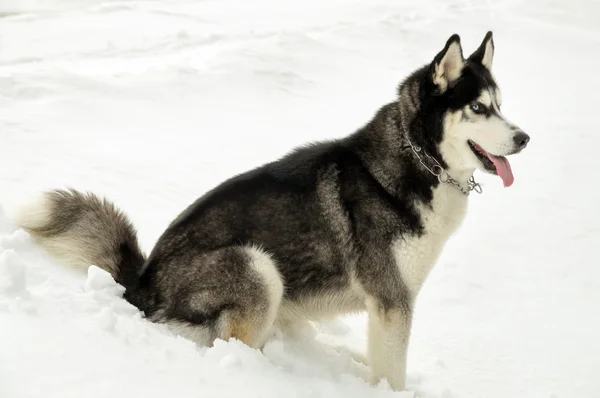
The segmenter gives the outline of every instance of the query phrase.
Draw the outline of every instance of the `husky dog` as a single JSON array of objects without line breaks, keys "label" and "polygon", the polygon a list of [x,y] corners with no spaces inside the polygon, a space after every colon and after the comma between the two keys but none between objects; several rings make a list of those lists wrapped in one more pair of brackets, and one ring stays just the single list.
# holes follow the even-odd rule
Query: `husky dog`
[{"label": "husky dog", "polygon": [[479,48],[465,60],[458,35],[452,35],[432,62],[415,71],[399,85],[397,100],[382,107],[369,123],[344,139],[310,145],[296,150],[282,158],[232,178],[205,194],[178,216],[164,232],[147,258],[140,249],[134,228],[123,213],[106,200],[73,190],[59,190],[46,193],[36,205],[24,209],[17,220],[41,245],[69,266],[84,268],[92,264],[104,269],[126,288],[124,298],[144,312],[150,321],[171,325],[175,331],[200,344],[209,345],[216,339],[238,339],[251,347],[262,348],[274,325],[282,327],[301,320],[320,320],[349,312],[368,311],[368,342],[367,357],[373,384],[385,377],[395,390],[405,389],[407,351],[415,298],[448,238],[456,231],[465,215],[470,191],[481,189],[472,176],[476,169],[498,175],[506,186],[513,184],[513,175],[506,155],[516,154],[528,145],[529,137],[500,113],[501,93],[491,73],[494,50],[492,32],[488,32]]}]

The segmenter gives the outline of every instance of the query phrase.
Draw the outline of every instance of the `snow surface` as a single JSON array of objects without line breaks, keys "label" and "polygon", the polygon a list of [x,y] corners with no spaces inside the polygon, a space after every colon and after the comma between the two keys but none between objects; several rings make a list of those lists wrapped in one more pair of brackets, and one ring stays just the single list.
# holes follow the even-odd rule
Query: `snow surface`
[{"label": "snow surface", "polygon": [[[596,186],[599,144],[596,93],[600,92],[600,3],[592,0],[557,1],[549,0],[354,1],[198,0],[109,1],[93,0],[0,0],[0,203],[6,211],[0,211],[0,398],[133,397],[319,397],[526,398],[600,398],[600,273],[596,245],[600,236],[599,190]],[[344,136],[368,121],[378,107],[393,99],[397,83],[412,70],[430,60],[453,32],[461,35],[466,54],[474,50],[488,29],[494,30],[496,47],[494,70],[503,91],[504,113],[533,137],[528,150],[511,160],[517,182],[505,190],[497,177],[477,174],[485,189],[484,195],[472,197],[466,222],[444,252],[418,300],[409,357],[408,392],[394,393],[384,384],[371,388],[364,380],[368,368],[352,359],[366,347],[365,316],[348,317],[328,324],[299,326],[292,333],[275,335],[261,354],[236,342],[217,342],[213,348],[201,348],[142,318],[139,312],[119,297],[123,290],[98,268],[90,268],[88,275],[74,274],[55,263],[9,222],[8,211],[43,189],[70,186],[107,195],[132,216],[146,251],[175,215],[202,193],[234,174],[269,161],[306,142]]]}]

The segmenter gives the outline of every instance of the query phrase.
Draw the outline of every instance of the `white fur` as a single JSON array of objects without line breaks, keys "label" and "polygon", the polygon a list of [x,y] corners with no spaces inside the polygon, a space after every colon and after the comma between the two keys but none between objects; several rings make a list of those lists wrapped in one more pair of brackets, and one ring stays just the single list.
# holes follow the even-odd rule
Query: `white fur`
[{"label": "white fur", "polygon": [[441,184],[433,191],[433,199],[430,205],[417,204],[416,206],[422,220],[424,229],[422,236],[399,237],[392,243],[392,251],[403,280],[409,289],[413,298],[417,295],[419,291],[447,241],[460,225],[465,216],[468,202],[467,197],[456,189],[446,184]]},{"label": "white fur", "polygon": [[[500,90],[496,88],[496,89],[489,88],[482,91],[477,101],[478,101],[493,109],[500,114],[501,97]],[[468,110],[471,112],[473,111]]]},{"label": "white fur", "polygon": [[257,273],[263,277],[265,285],[273,302],[279,303],[283,294],[284,287],[282,278],[271,257],[268,253],[256,246],[249,246],[244,249],[251,258],[251,266]]},{"label": "white fur", "polygon": [[321,321],[331,319],[345,313],[364,311],[364,297],[355,289],[347,289],[347,290],[336,292],[332,292],[319,296],[311,296],[301,301],[283,301],[277,318],[277,326],[284,327],[308,319],[314,321]]},{"label": "white fur", "polygon": [[38,229],[48,225],[51,220],[51,202],[46,195],[40,195],[32,200],[24,204],[18,208],[14,217],[14,222],[23,228],[28,229]]},{"label": "white fur", "polygon": [[[485,171],[481,163],[469,147],[467,142],[470,140],[479,145],[488,153],[498,156],[506,156],[516,150],[513,138],[518,127],[501,114],[498,99],[501,99],[499,90],[483,90],[477,101],[494,109],[498,113],[489,117],[476,115],[468,106],[464,109],[446,115],[444,121],[444,138],[440,146],[440,150],[444,159],[449,167],[451,176],[464,184],[467,180],[463,178],[457,178],[458,173],[470,176],[475,168]],[[469,116],[469,120],[463,120],[462,115],[464,111]]]},{"label": "white fur", "polygon": [[444,119],[444,138],[440,145],[440,151],[444,160],[448,165],[449,169],[449,173],[453,178],[461,183],[466,183],[466,179],[459,179],[455,172],[469,169],[474,170],[480,163],[470,149],[467,141],[471,138],[463,127],[466,123],[461,120],[461,111],[457,111],[446,115]]},{"label": "white fur", "polygon": [[278,313],[283,295],[284,291],[284,287],[283,280],[274,262],[269,254],[257,246],[248,246],[244,248],[251,260],[250,264],[253,269],[262,277],[269,296],[269,308],[267,314],[262,320],[264,322],[261,329],[256,337],[256,341],[254,346],[259,347],[263,345],[266,340]]},{"label": "white fur", "polygon": [[496,100],[497,107],[499,112],[499,109],[502,104],[502,99],[501,90],[498,88],[497,87],[494,91],[495,96]]},{"label": "white fur", "polygon": [[[77,270],[86,271],[90,265],[96,265],[104,269],[111,274],[114,278],[117,272],[115,268],[108,268],[100,264],[92,264],[88,256],[88,249],[89,243],[79,239],[73,234],[66,233],[50,238],[37,238],[40,245],[57,259],[59,259],[61,264]],[[113,264],[108,261],[107,264]]]},{"label": "white fur", "polygon": [[479,145],[488,152],[494,155],[506,155],[511,153],[515,150],[514,137],[516,126],[501,114],[497,100],[496,94],[490,89],[482,92],[480,96],[481,101],[485,100],[488,106],[490,106],[496,111],[497,115],[493,115],[488,118],[481,118],[473,122],[461,123],[460,129],[464,135]]},{"label": "white fur", "polygon": [[482,103],[488,107],[491,107],[492,105],[492,96],[490,92],[490,90],[484,90],[480,95],[478,99],[478,101]]},{"label": "white fur", "polygon": [[371,374],[371,383],[376,384],[384,377],[395,391],[400,391],[405,388],[408,348],[411,326],[410,314],[406,314],[399,310],[382,312],[376,300],[368,299],[367,304],[369,315],[367,356]]}]

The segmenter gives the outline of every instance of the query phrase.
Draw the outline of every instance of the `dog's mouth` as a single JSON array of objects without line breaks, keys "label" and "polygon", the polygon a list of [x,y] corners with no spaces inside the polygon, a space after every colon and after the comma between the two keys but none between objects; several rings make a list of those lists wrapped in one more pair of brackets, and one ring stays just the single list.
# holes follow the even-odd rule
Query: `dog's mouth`
[{"label": "dog's mouth", "polygon": [[484,150],[481,146],[470,140],[468,140],[468,145],[478,159],[483,165],[486,171],[500,176],[503,181],[505,188],[510,186],[514,183],[514,178],[509,161],[506,157],[493,155]]}]

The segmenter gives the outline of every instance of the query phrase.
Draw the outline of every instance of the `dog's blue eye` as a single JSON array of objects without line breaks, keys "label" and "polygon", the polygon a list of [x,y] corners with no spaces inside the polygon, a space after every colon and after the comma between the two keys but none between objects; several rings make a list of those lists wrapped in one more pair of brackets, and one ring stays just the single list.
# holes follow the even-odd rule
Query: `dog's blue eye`
[{"label": "dog's blue eye", "polygon": [[483,111],[485,110],[483,105],[479,103],[474,103],[470,105],[470,109],[474,112],[478,114],[481,113],[485,112]]}]

